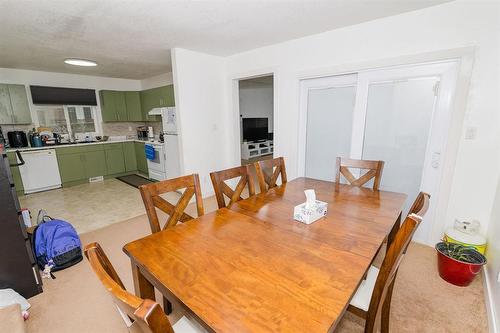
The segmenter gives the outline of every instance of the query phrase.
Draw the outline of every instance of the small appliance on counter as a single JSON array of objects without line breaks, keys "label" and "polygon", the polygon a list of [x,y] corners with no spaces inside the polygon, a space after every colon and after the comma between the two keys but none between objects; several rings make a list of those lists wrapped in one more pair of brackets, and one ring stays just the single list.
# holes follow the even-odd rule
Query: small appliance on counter
[{"label": "small appliance on counter", "polygon": [[11,131],[7,133],[8,138],[10,147],[15,148],[29,147],[28,146],[28,142],[27,137],[25,132],[21,131]]},{"label": "small appliance on counter", "polygon": [[29,132],[29,140],[32,147],[42,147],[43,145],[42,139],[39,133],[34,130],[36,129],[34,129]]},{"label": "small appliance on counter", "polygon": [[147,140],[148,138],[148,127],[146,126],[140,126],[136,128],[137,132],[137,135],[138,139],[143,140]]},{"label": "small appliance on counter", "polygon": [[150,126],[148,128],[148,138],[150,141],[154,140],[154,135],[153,128],[154,127]]}]

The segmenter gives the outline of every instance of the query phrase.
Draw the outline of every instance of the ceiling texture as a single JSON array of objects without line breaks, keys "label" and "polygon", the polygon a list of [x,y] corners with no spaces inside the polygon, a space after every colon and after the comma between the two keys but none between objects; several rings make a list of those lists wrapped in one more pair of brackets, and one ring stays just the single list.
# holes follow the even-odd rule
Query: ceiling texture
[{"label": "ceiling texture", "polygon": [[[266,1],[230,0],[180,1],[140,0],[0,0],[0,67],[28,69],[135,79],[141,79],[171,71],[170,48],[179,47],[221,56],[225,56],[284,41],[443,3],[448,0],[291,0],[270,0]],[[62,60],[72,57],[95,60],[100,66],[83,68],[65,64]]]}]

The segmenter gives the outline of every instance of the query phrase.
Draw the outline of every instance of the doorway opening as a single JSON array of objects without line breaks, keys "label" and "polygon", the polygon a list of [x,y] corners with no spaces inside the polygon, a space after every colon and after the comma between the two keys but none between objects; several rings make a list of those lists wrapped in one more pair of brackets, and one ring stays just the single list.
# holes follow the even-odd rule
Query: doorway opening
[{"label": "doorway opening", "polygon": [[258,161],[273,158],[274,148],[274,88],[273,75],[238,80],[239,109],[241,157],[241,165],[253,164]]},{"label": "doorway opening", "polygon": [[383,160],[385,164],[380,185],[381,190],[400,192],[409,195],[402,214],[406,214],[419,191],[429,192],[435,200],[431,200],[430,210],[415,235],[415,240],[425,243],[432,244],[438,236],[430,232],[439,228],[434,228],[435,203],[439,192],[446,141],[451,117],[451,107],[457,78],[458,66],[456,61],[392,67],[362,71],[344,75],[338,75],[301,81],[301,119],[299,155],[299,175],[312,178],[330,181],[335,180],[335,160],[337,156],[368,160]]}]

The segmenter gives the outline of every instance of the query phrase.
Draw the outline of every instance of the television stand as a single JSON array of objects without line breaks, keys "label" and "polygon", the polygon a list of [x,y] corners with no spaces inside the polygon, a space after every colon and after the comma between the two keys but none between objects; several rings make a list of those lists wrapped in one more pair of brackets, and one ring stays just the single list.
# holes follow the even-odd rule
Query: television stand
[{"label": "television stand", "polygon": [[258,141],[251,141],[253,142],[248,141],[241,143],[241,158],[247,160],[267,155],[273,154],[274,149],[273,144],[273,140],[262,140]]}]

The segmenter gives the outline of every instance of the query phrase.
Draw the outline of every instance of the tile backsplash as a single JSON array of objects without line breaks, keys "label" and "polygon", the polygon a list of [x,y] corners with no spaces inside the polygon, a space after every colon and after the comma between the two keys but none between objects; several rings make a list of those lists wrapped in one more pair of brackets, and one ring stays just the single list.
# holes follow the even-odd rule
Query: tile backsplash
[{"label": "tile backsplash", "polygon": [[[153,126],[153,130],[155,135],[157,137],[162,129],[162,122],[115,122],[117,123],[111,122],[113,123],[102,123],[103,135],[112,136],[137,136],[136,128],[140,126]],[[17,130],[27,132],[33,128],[36,124],[30,124],[26,125],[1,125],[2,131],[5,137],[7,136],[7,132]]]},{"label": "tile backsplash", "polygon": [[103,135],[112,136],[136,136],[137,133],[136,128],[140,126],[153,126],[153,130],[156,137],[162,129],[161,122],[150,122],[146,123],[142,122],[118,122],[116,123],[102,123]]}]

